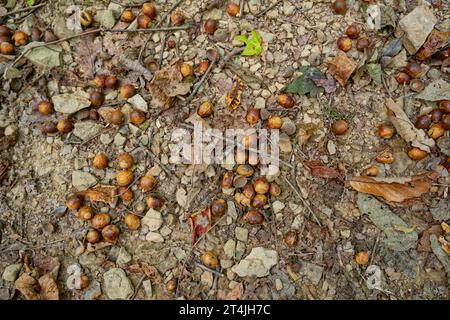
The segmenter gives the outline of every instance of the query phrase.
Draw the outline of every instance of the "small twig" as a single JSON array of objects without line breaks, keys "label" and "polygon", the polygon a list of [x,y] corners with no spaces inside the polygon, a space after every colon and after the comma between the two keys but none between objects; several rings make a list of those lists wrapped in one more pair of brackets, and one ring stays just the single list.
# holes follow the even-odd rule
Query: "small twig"
[{"label": "small twig", "polygon": [[204,83],[206,79],[209,75],[216,63],[215,61],[212,61],[209,66],[207,70],[200,80],[200,81],[195,84],[193,89],[191,93],[186,100],[185,103],[187,105],[190,103],[200,88],[203,83]]},{"label": "small twig", "polygon": [[143,282],[146,277],[146,275],[143,275],[140,279],[133,294],[130,298],[130,300],[134,300],[136,297]]},{"label": "small twig", "polygon": [[20,9],[14,11],[8,12],[2,15],[0,15],[0,19],[1,18],[12,15],[19,13],[26,12],[32,10],[34,10],[41,7],[46,5],[46,2],[33,6],[29,7]]},{"label": "small twig", "polygon": [[197,266],[202,269],[206,271],[208,271],[218,276],[223,277],[224,275],[224,274],[213,269],[209,268],[198,262],[195,262],[196,266]]},{"label": "small twig", "polygon": [[97,29],[101,32],[122,33],[137,33],[144,32],[142,33],[148,32],[152,32],[171,31],[186,30],[192,27],[191,26],[190,24],[186,24],[186,25],[170,27],[159,27],[140,29]]},{"label": "small twig", "polygon": [[282,2],[281,0],[277,1],[262,11],[256,14],[255,17],[257,17],[257,18],[267,13],[267,12],[271,10]]}]

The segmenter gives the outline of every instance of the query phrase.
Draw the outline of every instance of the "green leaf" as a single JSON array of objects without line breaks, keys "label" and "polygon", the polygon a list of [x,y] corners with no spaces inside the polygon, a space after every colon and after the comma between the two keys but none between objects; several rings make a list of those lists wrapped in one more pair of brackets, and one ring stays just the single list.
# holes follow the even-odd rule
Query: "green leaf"
[{"label": "green leaf", "polygon": [[309,93],[311,96],[315,97],[324,92],[324,88],[316,85],[311,79],[316,78],[323,76],[323,75],[318,68],[307,66],[301,66],[299,70],[301,74],[292,81],[286,88],[286,92],[295,94],[300,95],[304,95]]},{"label": "green leaf", "polygon": [[381,74],[382,72],[380,64],[370,63],[372,64],[367,64],[366,69],[367,67],[367,71],[372,80],[375,85],[380,85],[382,82],[382,78]]},{"label": "green leaf", "polygon": [[29,7],[30,5],[30,7],[36,4],[37,0],[28,0],[26,1],[28,5]]},{"label": "green leaf", "polygon": [[251,38],[247,38],[247,36],[245,35],[239,35],[235,37],[235,40],[242,42],[246,44],[246,46],[242,53],[243,56],[252,56],[261,54],[262,50],[261,41],[262,43],[261,38],[257,33],[254,29],[251,33]]}]

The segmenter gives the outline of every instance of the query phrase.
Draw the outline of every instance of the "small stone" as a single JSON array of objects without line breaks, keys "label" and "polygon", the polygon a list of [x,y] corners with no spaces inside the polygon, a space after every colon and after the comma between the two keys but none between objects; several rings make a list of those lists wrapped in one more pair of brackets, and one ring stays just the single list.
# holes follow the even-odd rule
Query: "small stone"
[{"label": "small stone", "polygon": [[101,287],[100,283],[97,281],[95,280],[91,282],[84,295],[84,299],[87,300],[93,300],[98,299],[101,295],[102,294]]},{"label": "small stone", "polygon": [[53,96],[52,99],[55,111],[62,113],[68,114],[72,114],[76,112],[85,108],[88,108],[91,104],[90,100],[87,98],[87,94],[83,95],[78,92],[76,93],[66,93],[58,95]]},{"label": "small stone", "polygon": [[201,278],[201,282],[206,288],[207,289],[211,288],[213,284],[213,273],[208,271],[206,271],[202,273]]},{"label": "small stone", "polygon": [[233,259],[235,255],[236,243],[234,240],[230,239],[225,243],[224,248],[224,252],[226,257],[230,259]]},{"label": "small stone", "polygon": [[288,154],[292,152],[292,144],[290,140],[289,136],[284,133],[281,133],[279,137],[279,144],[280,152],[283,153]]},{"label": "small stone", "polygon": [[235,230],[235,235],[238,240],[243,242],[247,242],[248,240],[248,229],[240,227],[236,227]]},{"label": "small stone", "polygon": [[121,133],[117,133],[114,138],[114,144],[117,146],[122,146],[124,145],[126,141],[126,137],[124,137]]},{"label": "small stone", "polygon": [[285,208],[285,204],[277,200],[278,201],[273,202],[272,205],[273,210],[275,214],[280,212]]},{"label": "small stone", "polygon": [[87,172],[81,171],[73,171],[72,174],[72,185],[78,190],[84,190],[89,188],[93,186],[97,183],[97,178],[93,175]]},{"label": "small stone", "polygon": [[269,275],[272,267],[278,263],[278,256],[276,251],[268,249],[261,247],[255,247],[246,258],[242,260],[236,265],[230,269],[241,277],[253,276],[260,277],[264,277]]},{"label": "small stone", "polygon": [[283,120],[282,124],[281,131],[287,134],[287,135],[291,135],[295,134],[296,130],[296,128],[295,124],[290,118],[286,117],[285,117],[281,119]]},{"label": "small stone", "polygon": [[223,259],[221,259],[220,262],[220,264],[223,269],[227,269],[232,267],[233,265],[233,260]]},{"label": "small stone", "polygon": [[332,140],[328,140],[327,145],[327,149],[329,154],[332,155],[336,154],[336,146]]},{"label": "small stone", "polygon": [[94,138],[98,133],[103,126],[100,124],[93,121],[81,121],[83,122],[78,122],[74,124],[74,127],[73,134],[79,138],[84,141]]},{"label": "small stone", "polygon": [[22,267],[22,263],[18,263],[16,264],[12,264],[6,267],[2,275],[2,277],[5,281],[14,282],[17,278],[20,271]]},{"label": "small stone", "polygon": [[235,256],[236,260],[240,260],[244,254],[246,250],[246,246],[244,242],[240,241],[238,241],[236,245]]},{"label": "small stone", "polygon": [[144,280],[142,283],[146,297],[148,298],[152,298],[153,294],[153,292],[151,280]]},{"label": "small stone", "polygon": [[151,242],[160,243],[164,242],[164,238],[159,233],[155,232],[148,232],[145,238],[146,240]]},{"label": "small stone", "polygon": [[320,281],[322,277],[323,269],[323,267],[304,261],[302,261],[302,266],[300,270],[300,274],[305,275],[313,284],[317,285]]},{"label": "small stone", "polygon": [[100,142],[105,145],[106,145],[110,144],[113,140],[113,139],[110,135],[106,134],[101,134],[100,137]]},{"label": "small stone", "polygon": [[144,112],[148,112],[148,105],[147,103],[141,95],[137,94],[127,100],[133,107]]},{"label": "small stone", "polygon": [[128,299],[132,296],[134,292],[132,284],[130,280],[126,275],[125,271],[119,268],[113,268],[104,273],[103,277],[105,293],[109,299],[116,300],[124,300]]},{"label": "small stone", "polygon": [[182,188],[178,188],[176,192],[176,198],[177,202],[182,208],[186,208],[187,206],[187,196],[186,191]]},{"label": "small stone", "polygon": [[111,28],[115,26],[116,20],[114,16],[114,12],[111,10],[97,10],[95,16],[95,21],[99,22],[101,26],[105,27],[106,28]]},{"label": "small stone", "polygon": [[234,201],[227,201],[227,216],[231,217],[234,220],[236,220],[238,216],[238,215]]},{"label": "small stone", "polygon": [[281,291],[283,289],[283,285],[281,280],[278,277],[275,281],[275,287],[277,291]]},{"label": "small stone", "polygon": [[294,11],[295,11],[296,7],[288,2],[284,2],[283,9],[283,11],[284,15],[289,16],[293,15]]},{"label": "small stone", "polygon": [[161,213],[151,208],[150,208],[146,214],[141,220],[141,224],[147,226],[150,231],[155,231],[159,229],[163,223],[163,219],[162,218]]},{"label": "small stone", "polygon": [[126,265],[128,263],[132,260],[132,258],[131,254],[128,253],[125,248],[121,247],[118,254],[116,261],[117,265],[122,266]]},{"label": "small stone", "polygon": [[255,108],[258,109],[264,109],[266,105],[266,102],[264,98],[260,97],[259,97],[255,99]]},{"label": "small stone", "polygon": [[429,79],[434,81],[435,80],[439,80],[441,77],[441,72],[438,70],[434,68],[432,68],[428,71],[427,76]]}]

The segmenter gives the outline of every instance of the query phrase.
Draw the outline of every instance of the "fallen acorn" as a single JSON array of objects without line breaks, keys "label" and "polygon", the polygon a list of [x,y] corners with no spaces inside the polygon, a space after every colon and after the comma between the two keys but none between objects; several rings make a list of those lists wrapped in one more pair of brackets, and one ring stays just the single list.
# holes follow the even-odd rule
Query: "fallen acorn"
[{"label": "fallen acorn", "polygon": [[201,256],[200,259],[202,263],[202,264],[211,269],[215,269],[214,270],[218,267],[219,263],[219,261],[217,257],[213,252],[209,251],[205,251]]},{"label": "fallen acorn", "polygon": [[255,210],[251,210],[247,212],[247,213],[244,217],[244,221],[252,225],[259,225],[263,223],[264,221],[264,215],[260,212]]}]

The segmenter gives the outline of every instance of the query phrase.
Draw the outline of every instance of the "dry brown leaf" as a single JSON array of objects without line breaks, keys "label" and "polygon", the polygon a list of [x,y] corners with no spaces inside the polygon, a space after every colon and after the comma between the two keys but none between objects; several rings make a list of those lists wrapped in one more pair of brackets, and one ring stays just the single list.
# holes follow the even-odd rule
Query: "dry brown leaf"
[{"label": "dry brown leaf", "polygon": [[307,143],[312,135],[317,131],[318,127],[318,125],[311,123],[307,124],[305,124],[301,125],[298,131],[298,135],[297,136],[300,147],[301,147]]},{"label": "dry brown leaf", "polygon": [[351,59],[347,57],[346,53],[340,50],[338,54],[331,62],[330,60],[328,67],[328,71],[339,83],[344,88],[351,75],[355,70],[357,66],[356,62]]},{"label": "dry brown leaf", "polygon": [[15,282],[16,289],[20,291],[24,296],[28,300],[59,300],[59,291],[55,281],[50,273],[48,273],[40,277],[38,281],[28,273],[23,273]]},{"label": "dry brown leaf", "polygon": [[424,193],[428,192],[432,184],[432,180],[426,173],[408,178],[377,178],[365,176],[358,176],[350,180],[350,185],[357,191],[377,196],[382,196],[385,200],[393,202],[402,202],[408,199],[420,197]]},{"label": "dry brown leaf", "polygon": [[401,137],[407,142],[411,143],[411,145],[429,153],[431,147],[435,146],[435,141],[427,136],[423,130],[415,128],[415,127],[406,114],[403,109],[390,98],[386,99],[386,107],[393,113],[389,115],[390,120]]},{"label": "dry brown leaf", "polygon": [[83,37],[81,37],[80,40],[75,47],[73,51],[74,58],[75,62],[79,65],[79,69],[84,78],[93,78],[94,74],[94,63],[97,56],[102,50],[102,43],[99,38],[96,42],[94,34]]},{"label": "dry brown leaf", "polygon": [[79,192],[80,195],[88,197],[90,201],[97,202],[101,202],[106,203],[110,205],[112,205],[116,202],[117,188],[114,186],[102,185],[98,185],[88,190],[87,190]]},{"label": "dry brown leaf", "polygon": [[234,111],[235,110],[239,107],[241,100],[241,95],[243,91],[244,87],[244,84],[242,80],[238,77],[236,77],[233,82],[233,85],[231,89],[228,93],[225,98],[227,107],[228,107]]},{"label": "dry brown leaf", "polygon": [[416,58],[423,61],[431,57],[431,56],[442,48],[449,44],[450,40],[450,31],[446,31],[442,32],[435,30],[433,30],[428,37],[426,41],[416,54]]},{"label": "dry brown leaf", "polygon": [[330,168],[324,165],[324,164],[317,160],[312,160],[310,161],[304,161],[304,164],[311,170],[311,174],[315,177],[326,178],[331,179],[339,177],[339,172],[332,168]]}]

